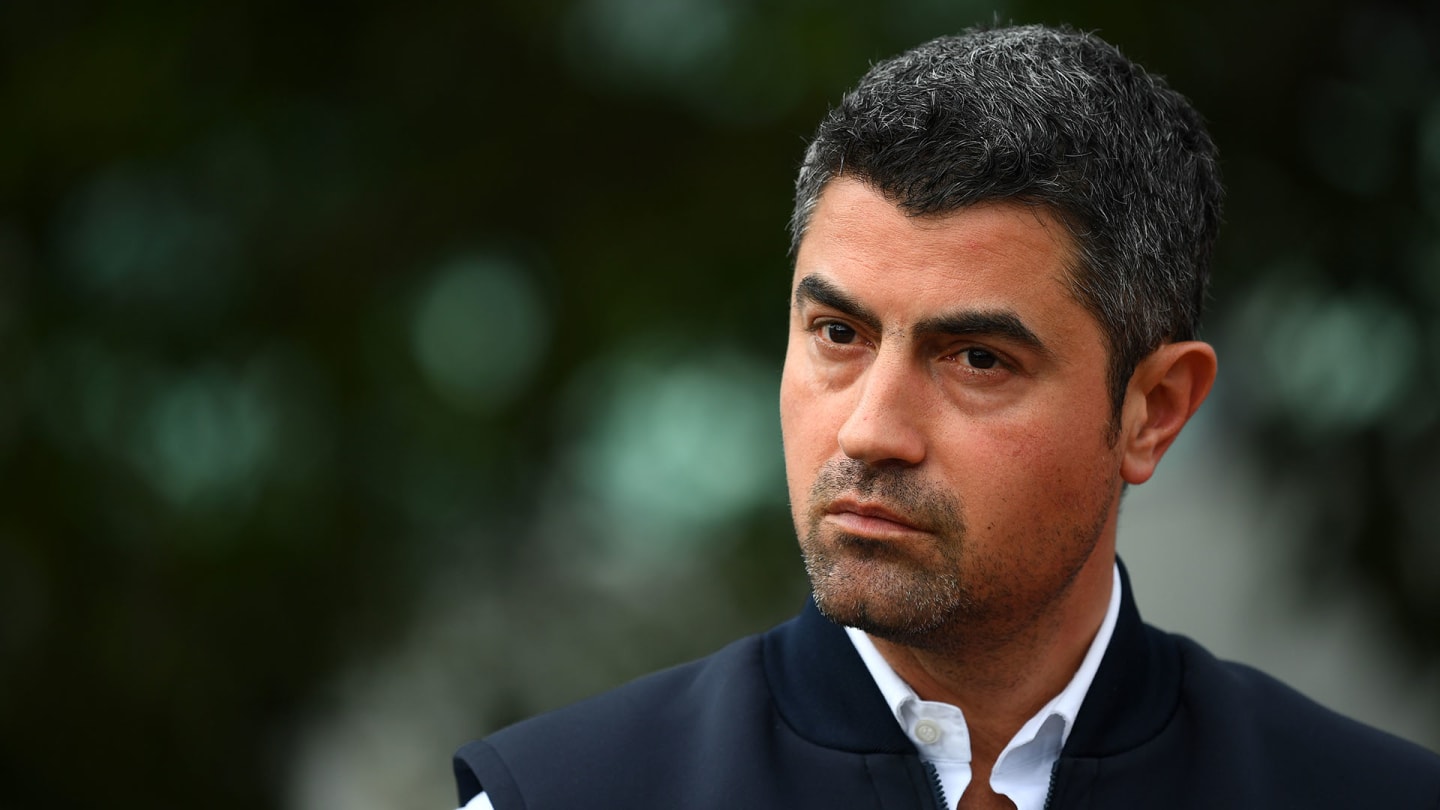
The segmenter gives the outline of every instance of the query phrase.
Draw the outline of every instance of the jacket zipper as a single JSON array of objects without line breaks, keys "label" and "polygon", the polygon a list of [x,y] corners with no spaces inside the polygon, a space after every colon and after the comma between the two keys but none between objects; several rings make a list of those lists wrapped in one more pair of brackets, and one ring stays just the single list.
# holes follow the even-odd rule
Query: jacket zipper
[{"label": "jacket zipper", "polygon": [[[930,778],[935,797],[939,803],[939,807],[949,810],[949,805],[937,770],[934,765],[927,761],[922,760],[922,765]],[[1043,810],[1051,810],[1055,792],[1056,782],[1059,766],[1058,759],[1052,766],[1045,800],[1043,806]]]},{"label": "jacket zipper", "polygon": [[950,810],[950,806],[944,792],[938,771],[932,763],[922,760],[922,764],[926,772],[929,776],[936,800],[938,801],[938,806],[944,810]]},{"label": "jacket zipper", "polygon": [[1058,758],[1052,766],[1045,801],[1043,805],[1043,810],[1051,810],[1055,792],[1056,782],[1059,766]]}]

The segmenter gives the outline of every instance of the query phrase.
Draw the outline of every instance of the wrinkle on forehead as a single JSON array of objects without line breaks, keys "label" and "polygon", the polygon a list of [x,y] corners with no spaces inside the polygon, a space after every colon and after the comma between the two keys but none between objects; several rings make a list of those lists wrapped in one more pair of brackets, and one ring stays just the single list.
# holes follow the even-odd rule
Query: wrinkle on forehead
[{"label": "wrinkle on forehead", "polygon": [[[1027,220],[1024,231],[1036,240],[1043,239],[1061,253],[1060,274],[1053,279],[1072,292],[1081,255],[1073,235],[1058,215],[1043,205],[1018,200],[1000,199],[983,201],[949,212],[916,214],[906,213],[881,192],[862,180],[841,176],[832,181],[821,194],[820,205],[826,204],[828,218],[832,220],[826,237],[840,243],[867,244],[879,242],[882,247],[903,239],[924,267],[941,277],[951,279],[963,277],[968,261],[1009,261],[1016,252],[1025,252],[1029,240],[1018,242],[993,237],[994,232],[1005,228],[1005,219],[1012,217]],[[836,200],[845,193],[834,193],[847,187],[863,189],[887,199],[892,217],[878,230],[874,212],[853,200]],[[971,233],[962,239],[946,239],[945,234],[955,217],[966,214],[991,214],[997,215],[978,233]]]}]

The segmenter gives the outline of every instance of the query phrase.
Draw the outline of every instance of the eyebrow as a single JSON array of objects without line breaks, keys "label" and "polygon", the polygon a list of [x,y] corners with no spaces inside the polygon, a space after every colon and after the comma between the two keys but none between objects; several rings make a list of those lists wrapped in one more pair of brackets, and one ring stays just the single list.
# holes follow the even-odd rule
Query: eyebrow
[{"label": "eyebrow", "polygon": [[1032,330],[1027,327],[1017,314],[1009,310],[992,311],[961,311],[928,318],[916,324],[913,331],[918,335],[981,336],[992,336],[1004,339],[1044,356],[1051,356],[1051,351]]},{"label": "eyebrow", "polygon": [[877,332],[881,330],[881,320],[871,311],[830,281],[820,276],[812,274],[802,278],[795,288],[795,304],[798,308],[810,303],[836,310]]},{"label": "eyebrow", "polygon": [[[1013,342],[1042,355],[1049,356],[1053,353],[1013,310],[959,310],[920,320],[911,331],[918,336],[940,335],[961,337],[970,336],[994,336]],[[873,331],[881,332],[881,321],[874,313],[832,282],[813,273],[802,278],[796,287],[795,302],[797,307],[810,303],[833,309],[861,323]]]}]

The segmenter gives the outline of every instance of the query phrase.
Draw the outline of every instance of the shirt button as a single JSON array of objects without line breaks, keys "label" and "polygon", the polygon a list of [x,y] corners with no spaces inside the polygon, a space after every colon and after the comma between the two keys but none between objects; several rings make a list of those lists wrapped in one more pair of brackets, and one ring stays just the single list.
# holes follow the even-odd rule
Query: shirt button
[{"label": "shirt button", "polygon": [[922,743],[928,745],[932,745],[938,742],[944,734],[939,725],[928,719],[918,721],[914,729],[914,736]]}]

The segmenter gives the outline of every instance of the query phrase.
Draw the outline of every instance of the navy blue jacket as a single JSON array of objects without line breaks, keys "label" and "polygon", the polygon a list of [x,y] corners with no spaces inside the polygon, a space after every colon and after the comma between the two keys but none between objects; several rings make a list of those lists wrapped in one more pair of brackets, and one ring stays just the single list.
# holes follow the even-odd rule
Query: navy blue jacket
[{"label": "navy blue jacket", "polygon": [[[764,634],[743,639],[699,661],[654,674],[584,702],[519,723],[458,750],[454,764],[462,805],[483,788],[497,810],[891,810],[944,808],[934,776],[908,740],[842,629],[825,620],[811,603],[800,616]],[[1297,808],[1440,808],[1440,756],[1334,713],[1253,668],[1218,661],[1196,643],[1142,624],[1124,576],[1122,605],[1114,635],[1053,772],[1047,808]]]}]

